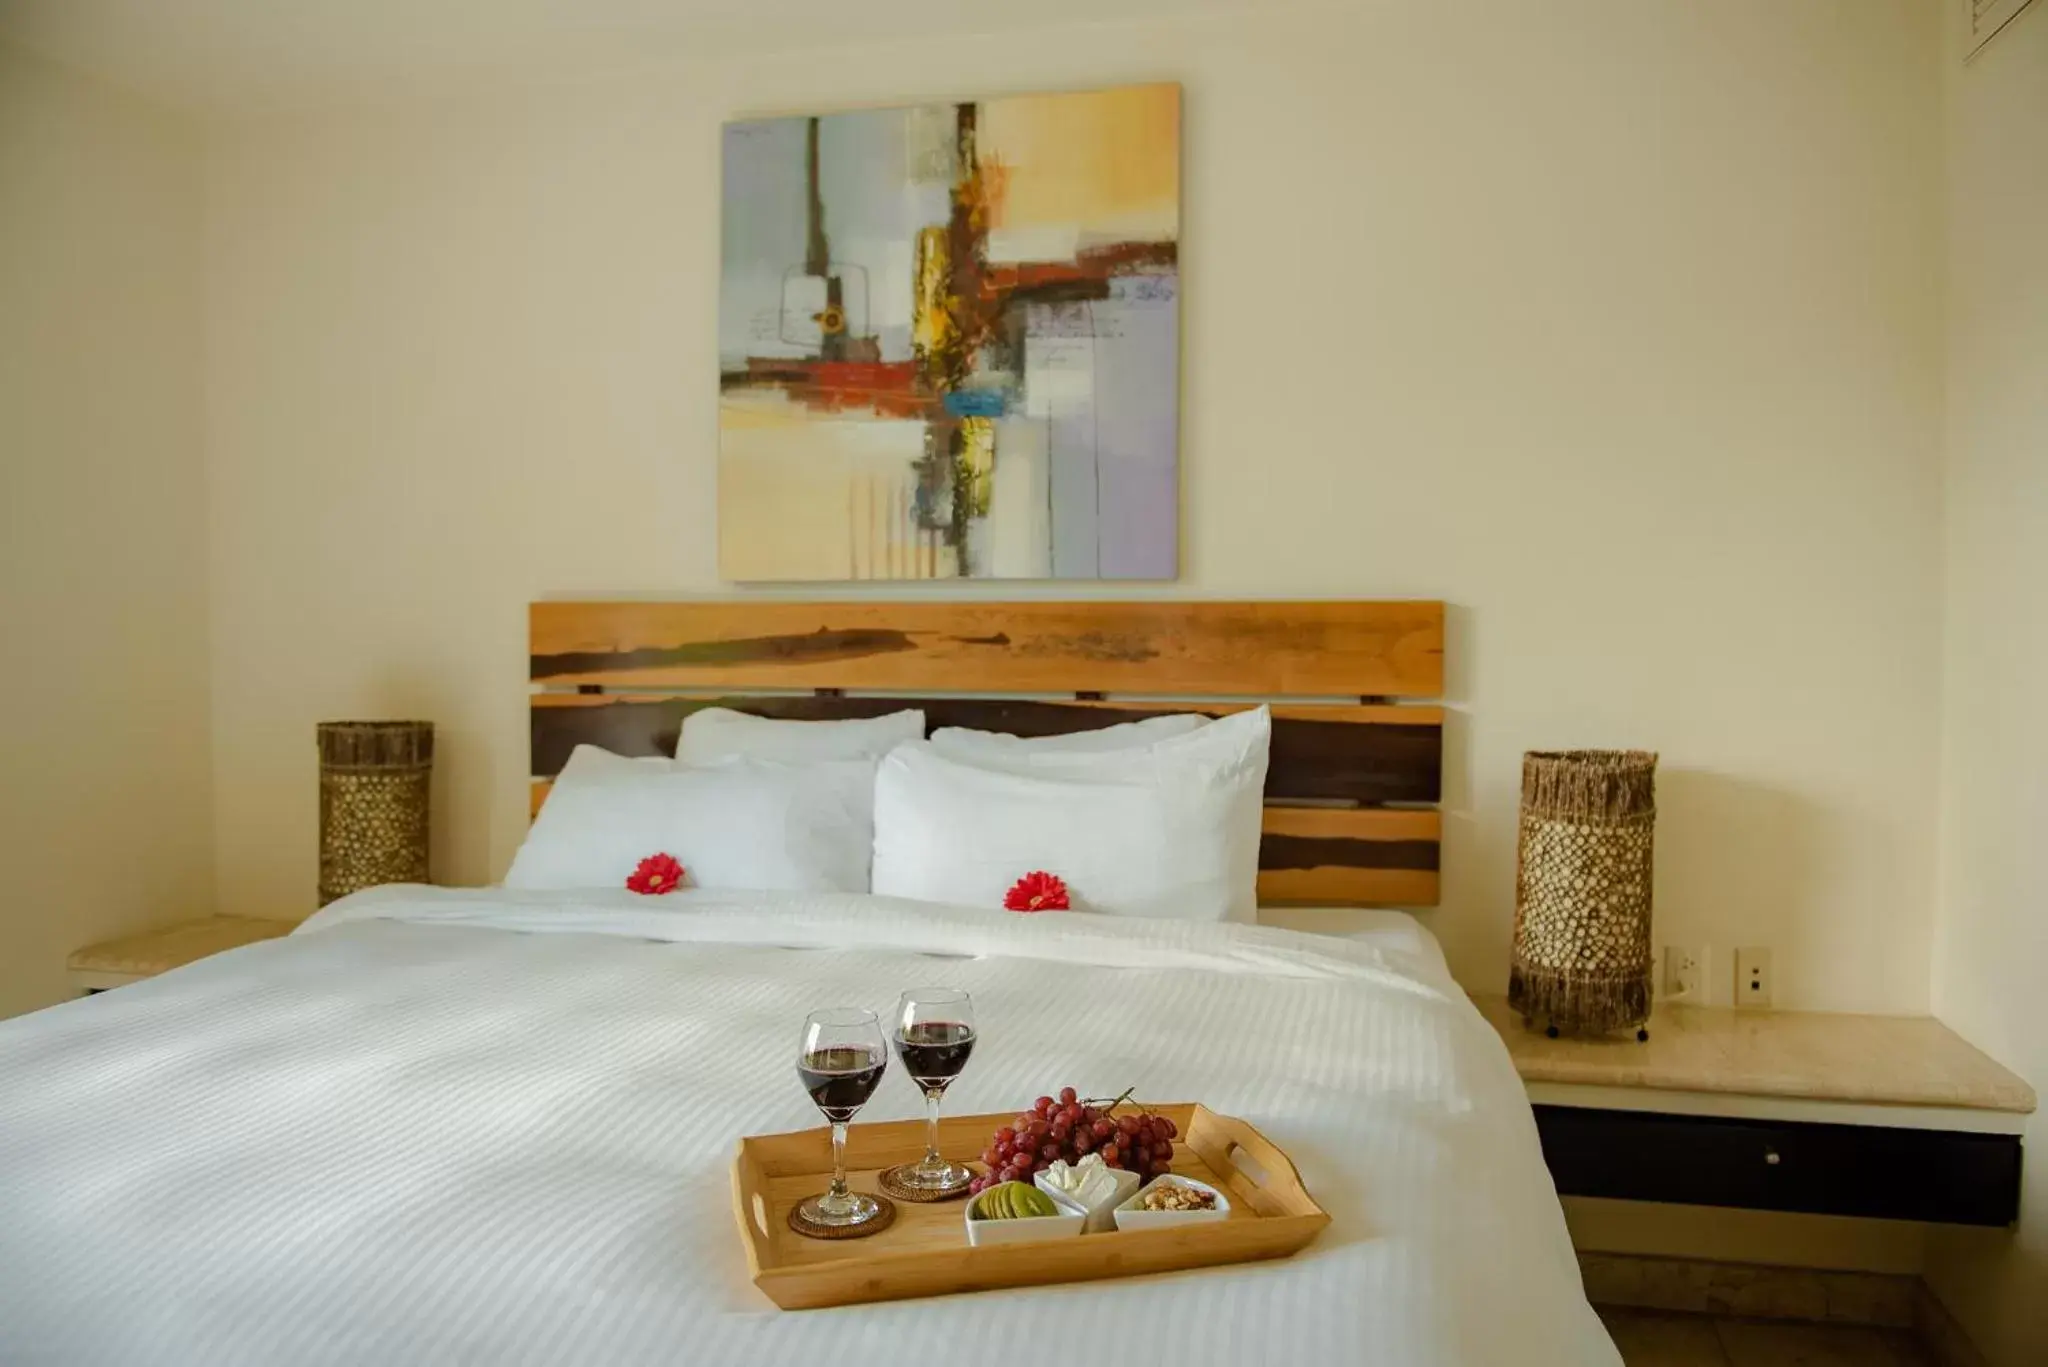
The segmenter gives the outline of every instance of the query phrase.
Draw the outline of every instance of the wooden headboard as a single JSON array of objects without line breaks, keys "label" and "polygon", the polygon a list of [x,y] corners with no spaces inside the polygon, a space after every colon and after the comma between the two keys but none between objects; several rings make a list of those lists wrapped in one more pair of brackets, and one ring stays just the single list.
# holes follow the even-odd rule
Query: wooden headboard
[{"label": "wooden headboard", "polygon": [[1261,904],[1432,906],[1438,901],[1443,709],[1396,702],[1441,695],[1444,606],[1438,602],[818,602],[705,600],[678,602],[539,602],[530,607],[531,767],[535,812],[576,743],[632,755],[673,754],[682,717],[713,704],[775,718],[822,720],[873,716],[913,705],[925,709],[930,727],[964,726],[1033,736],[1087,730],[1168,710],[1219,714],[1270,701],[1274,719],[1259,890]]}]

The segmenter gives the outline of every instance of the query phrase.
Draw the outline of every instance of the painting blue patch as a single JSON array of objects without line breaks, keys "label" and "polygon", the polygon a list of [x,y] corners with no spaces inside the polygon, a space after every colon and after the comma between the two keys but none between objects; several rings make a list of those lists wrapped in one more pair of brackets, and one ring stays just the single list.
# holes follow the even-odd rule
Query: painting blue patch
[{"label": "painting blue patch", "polygon": [[992,390],[961,390],[943,395],[944,408],[949,416],[958,418],[971,417],[1002,417],[1006,410],[1006,398],[1001,392]]}]

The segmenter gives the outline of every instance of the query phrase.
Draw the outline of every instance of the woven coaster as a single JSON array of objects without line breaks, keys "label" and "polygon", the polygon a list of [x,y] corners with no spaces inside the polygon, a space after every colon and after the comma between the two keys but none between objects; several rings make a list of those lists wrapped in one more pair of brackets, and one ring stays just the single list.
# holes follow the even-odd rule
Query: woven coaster
[{"label": "woven coaster", "polygon": [[876,1183],[889,1197],[918,1204],[942,1202],[957,1199],[966,1195],[970,1184],[976,1174],[970,1167],[967,1175],[954,1186],[942,1189],[922,1188],[909,1185],[902,1179],[915,1167],[916,1163],[907,1163],[881,1171]]},{"label": "woven coaster", "polygon": [[845,1226],[815,1224],[802,1216],[800,1204],[790,1207],[787,1223],[794,1232],[805,1237],[826,1240],[856,1239],[871,1236],[888,1228],[893,1222],[896,1212],[895,1204],[885,1196],[868,1194],[879,1205],[878,1214],[861,1224]]}]

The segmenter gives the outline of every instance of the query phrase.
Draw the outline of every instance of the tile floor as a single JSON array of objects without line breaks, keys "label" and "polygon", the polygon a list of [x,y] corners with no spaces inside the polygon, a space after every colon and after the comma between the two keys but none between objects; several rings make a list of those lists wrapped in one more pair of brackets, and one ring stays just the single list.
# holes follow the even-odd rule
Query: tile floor
[{"label": "tile floor", "polygon": [[1618,1308],[1599,1309],[1628,1367],[1934,1367],[1933,1361],[1911,1335],[1902,1331],[1839,1325],[1819,1325],[1727,1319]]}]

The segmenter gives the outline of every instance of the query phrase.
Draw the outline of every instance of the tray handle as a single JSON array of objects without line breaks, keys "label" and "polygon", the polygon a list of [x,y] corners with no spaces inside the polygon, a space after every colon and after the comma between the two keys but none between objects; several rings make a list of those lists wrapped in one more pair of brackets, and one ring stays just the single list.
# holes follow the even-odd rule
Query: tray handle
[{"label": "tray handle", "polygon": [[1204,1128],[1216,1141],[1202,1146],[1203,1156],[1213,1168],[1224,1167],[1243,1178],[1254,1194],[1253,1207],[1264,1215],[1294,1214],[1289,1197],[1306,1194],[1297,1169],[1287,1155],[1251,1126],[1236,1118],[1203,1110]]},{"label": "tray handle", "polygon": [[764,1193],[759,1189],[763,1179],[758,1165],[742,1140],[732,1173],[734,1208],[741,1231],[751,1276],[758,1278],[773,1242],[769,1210]]}]

